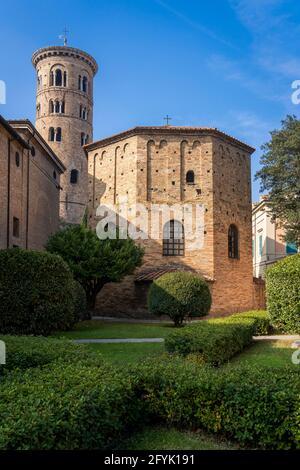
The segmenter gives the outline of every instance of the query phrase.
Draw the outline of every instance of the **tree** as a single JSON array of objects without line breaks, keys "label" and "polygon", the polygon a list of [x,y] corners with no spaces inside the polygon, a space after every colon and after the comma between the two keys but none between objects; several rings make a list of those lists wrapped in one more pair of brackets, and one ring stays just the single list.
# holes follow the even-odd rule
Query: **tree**
[{"label": "tree", "polygon": [[130,239],[111,239],[101,240],[97,237],[96,233],[83,225],[67,227],[50,237],[46,247],[47,251],[60,255],[69,266],[75,279],[82,285],[85,290],[89,309],[94,309],[97,295],[106,283],[113,282],[119,282],[124,276],[133,272],[135,268],[141,264],[143,255],[143,250]]},{"label": "tree", "polygon": [[268,195],[269,205],[273,214],[273,218],[279,220],[286,231],[285,241],[295,243],[299,248],[300,244],[300,121],[294,116],[288,116],[282,122],[282,128],[271,132],[271,140],[262,146],[263,154],[260,161],[262,168],[256,174],[256,179],[261,178],[261,191],[267,191]]}]

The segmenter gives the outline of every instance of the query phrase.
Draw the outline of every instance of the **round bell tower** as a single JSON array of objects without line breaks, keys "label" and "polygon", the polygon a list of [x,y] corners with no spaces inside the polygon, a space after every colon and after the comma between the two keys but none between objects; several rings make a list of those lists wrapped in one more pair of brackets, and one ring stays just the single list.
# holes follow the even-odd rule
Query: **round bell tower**
[{"label": "round bell tower", "polygon": [[87,205],[88,191],[88,176],[87,159],[83,146],[93,140],[93,79],[98,70],[98,65],[93,57],[81,50],[64,45],[47,47],[37,50],[32,57],[32,63],[36,70],[37,78],[36,111],[36,128],[67,168],[61,179],[60,215],[62,222],[75,224],[81,222],[84,216]]}]

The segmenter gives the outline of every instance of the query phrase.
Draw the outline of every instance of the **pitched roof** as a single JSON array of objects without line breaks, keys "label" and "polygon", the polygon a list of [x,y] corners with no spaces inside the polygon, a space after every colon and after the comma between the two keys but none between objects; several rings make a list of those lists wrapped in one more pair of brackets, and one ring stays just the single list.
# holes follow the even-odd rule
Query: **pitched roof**
[{"label": "pitched roof", "polygon": [[183,126],[167,126],[138,126],[119,133],[95,142],[85,145],[84,148],[86,152],[111,144],[135,135],[157,135],[155,134],[164,135],[210,135],[228,140],[234,144],[241,146],[244,150],[252,154],[256,149],[243,142],[221,131],[216,128]]},{"label": "pitched roof", "polygon": [[[183,265],[163,265],[158,267],[152,268],[146,268],[139,271],[136,275],[134,281],[138,283],[139,282],[151,282],[156,279],[157,279],[164,274],[174,272],[178,272],[183,271],[188,272],[192,272],[199,275],[201,274],[194,270],[193,269]],[[215,280],[205,275],[204,274],[203,278],[209,282],[213,282]]]},{"label": "pitched roof", "polygon": [[10,120],[9,123],[15,130],[20,129],[28,129],[32,135],[39,143],[44,149],[47,153],[49,157],[56,165],[59,171],[62,173],[66,170],[65,166],[54,152],[29,119],[23,119],[19,120]]},{"label": "pitched roof", "polygon": [[0,123],[14,139],[18,141],[24,148],[29,149],[30,147],[29,145],[18,133],[10,124],[1,114],[0,117]]}]

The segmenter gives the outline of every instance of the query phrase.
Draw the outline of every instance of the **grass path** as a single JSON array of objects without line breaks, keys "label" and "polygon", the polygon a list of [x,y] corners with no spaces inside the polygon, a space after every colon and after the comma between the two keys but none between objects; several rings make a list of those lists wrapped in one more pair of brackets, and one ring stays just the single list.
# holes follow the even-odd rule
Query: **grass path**
[{"label": "grass path", "polygon": [[157,427],[149,427],[134,434],[119,444],[117,450],[233,450],[237,449],[237,446],[229,442],[202,432],[196,432],[182,431],[172,428],[156,426]]},{"label": "grass path", "polygon": [[98,320],[91,320],[78,323],[72,331],[64,332],[57,332],[54,336],[59,337],[63,337],[71,339],[100,339],[109,338],[113,339],[122,338],[164,338],[175,327],[169,323],[154,324],[154,323],[145,324],[113,322],[110,322]]}]

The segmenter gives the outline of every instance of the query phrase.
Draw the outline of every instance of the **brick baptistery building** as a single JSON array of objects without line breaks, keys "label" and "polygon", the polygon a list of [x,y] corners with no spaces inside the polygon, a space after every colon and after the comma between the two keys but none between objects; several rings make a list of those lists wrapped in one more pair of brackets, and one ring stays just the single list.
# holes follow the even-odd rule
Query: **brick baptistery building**
[{"label": "brick baptistery building", "polygon": [[[162,229],[158,239],[141,240],[145,253],[143,265],[134,275],[128,276],[120,284],[107,284],[98,296],[98,311],[103,315],[142,317],[149,316],[146,306],[147,291],[150,283],[162,273],[175,270],[189,270],[206,278],[210,286],[213,298],[212,313],[227,313],[251,309],[254,305],[254,297],[252,267],[251,188],[251,169],[250,158],[255,149],[214,128],[162,126],[164,127],[138,127],[85,146],[88,157],[89,187],[89,218],[91,227],[95,228],[98,221],[96,210],[99,205],[112,204],[118,205],[122,198],[127,198],[129,202],[145,204],[151,213],[151,204],[202,204],[204,208],[204,243],[201,249],[189,251],[184,236],[184,220],[169,220]],[[171,230],[165,231],[167,225]]]}]

